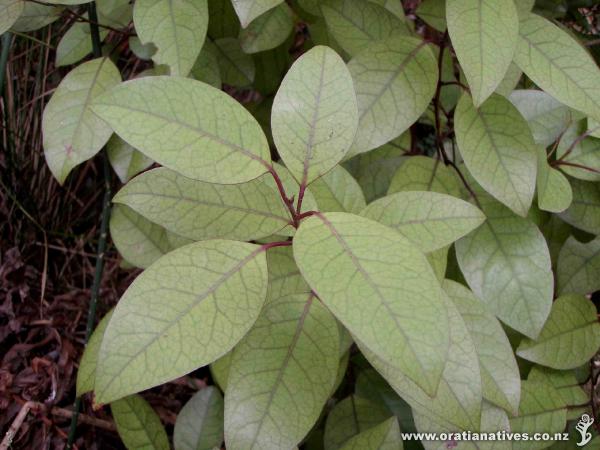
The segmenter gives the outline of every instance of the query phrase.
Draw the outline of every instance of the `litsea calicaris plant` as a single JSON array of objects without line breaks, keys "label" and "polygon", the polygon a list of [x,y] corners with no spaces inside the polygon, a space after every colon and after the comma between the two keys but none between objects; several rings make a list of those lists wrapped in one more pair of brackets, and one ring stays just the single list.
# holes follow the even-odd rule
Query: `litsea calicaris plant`
[{"label": "litsea calicaris plant", "polygon": [[[144,268],[111,312],[98,323],[80,363],[76,394],[110,407],[123,443],[130,449],[284,449],[366,450],[411,448],[510,449],[576,448],[552,441],[556,433],[570,433],[573,446],[578,435],[574,426],[584,413],[598,421],[593,396],[599,369],[594,358],[600,346],[600,328],[593,294],[600,289],[600,72],[591,31],[571,19],[589,3],[511,0],[303,0],[99,0],[91,10],[80,0],[47,1],[0,0],[0,32],[27,33],[70,13],[79,17],[62,37],[56,51],[56,65],[70,67],[45,107],[42,126],[46,163],[60,184],[83,162],[102,152],[123,185],[111,199],[110,235],[126,266]],[[139,393],[191,373],[210,365],[212,384],[193,395],[178,414],[173,432],[168,435],[155,411]],[[402,432],[500,432],[549,433],[537,442],[402,441]],[[132,53],[137,64],[124,67],[122,55]],[[103,46],[93,49],[89,27]],[[592,426],[592,445],[600,443]]]}]

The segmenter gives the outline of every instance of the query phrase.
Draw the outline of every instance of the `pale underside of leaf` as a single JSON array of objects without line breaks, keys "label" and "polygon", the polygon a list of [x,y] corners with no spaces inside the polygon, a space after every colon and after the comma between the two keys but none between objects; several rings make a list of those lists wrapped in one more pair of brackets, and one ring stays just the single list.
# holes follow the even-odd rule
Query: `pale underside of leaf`
[{"label": "pale underside of leaf", "polygon": [[547,19],[535,14],[530,14],[520,22],[520,36],[515,55],[515,62],[531,80],[545,91],[567,106],[578,110],[600,121],[600,71],[588,51],[581,46],[569,33]]},{"label": "pale underside of leaf", "polygon": [[229,351],[246,333],[256,320],[266,297],[267,285],[266,260],[263,247],[233,241],[214,240],[194,243],[178,249],[161,258],[138,277],[122,297],[108,325],[100,351],[96,382],[96,400],[105,403],[168,381],[212,362]]},{"label": "pale underside of leaf", "polygon": [[207,0],[140,0],[135,2],[133,19],[136,31],[143,44],[152,42],[159,49],[152,57],[156,64],[165,64],[169,66],[171,75],[182,76],[188,75],[202,49],[208,26],[208,9]]},{"label": "pale underside of leaf", "polygon": [[519,21],[517,11],[513,0],[446,0],[446,12],[448,27],[448,31],[459,61],[468,81],[475,105],[479,106],[494,92],[503,79],[513,59],[518,39]]},{"label": "pale underside of leaf", "polygon": [[500,204],[494,203],[484,210],[488,219],[482,226],[456,243],[456,254],[460,268],[472,290],[500,320],[527,336],[534,337],[538,335],[550,312],[553,290],[553,279],[549,252],[547,244],[539,229],[529,220],[518,217]]},{"label": "pale underside of leaf", "polygon": [[533,199],[537,169],[537,153],[531,133],[526,122],[515,107],[505,98],[494,94],[479,108],[475,108],[469,95],[464,94],[457,107],[455,119],[457,143],[462,156],[470,173],[485,190],[521,216],[526,216]]},{"label": "pale underside of leaf", "polygon": [[416,245],[422,252],[427,253],[440,249],[452,243],[481,225],[485,219],[484,213],[469,203],[451,196],[433,192],[415,191],[406,191],[386,196],[370,204],[360,215],[377,221],[395,229]]},{"label": "pale underside of leaf", "polygon": [[583,294],[590,294],[600,289],[600,280],[597,275],[600,270],[600,237],[586,243],[582,243],[571,236],[567,240],[561,249],[558,257],[557,272],[557,287],[560,294],[574,293]]},{"label": "pale underside of leaf", "polygon": [[374,44],[351,60],[348,65],[353,78],[357,97],[359,114],[359,130],[349,155],[355,155],[381,146],[399,136],[415,122],[426,109],[435,92],[438,79],[437,63],[431,48],[419,39],[405,36],[393,36],[383,41]]},{"label": "pale underside of leaf", "polygon": [[225,416],[226,444],[232,448],[266,450],[272,449],[291,448],[299,444],[317,420],[335,382],[339,361],[339,335],[336,320],[311,293],[303,293],[269,300],[255,326],[236,348],[232,358],[225,401]]},{"label": "pale underside of leaf", "polygon": [[173,436],[174,446],[176,450],[199,450],[216,448],[220,447],[223,441],[224,431],[223,427],[224,413],[224,404],[222,395],[215,386],[207,386],[198,392],[186,403],[177,416]]},{"label": "pale underside of leaf", "polygon": [[94,156],[110,138],[112,131],[110,125],[92,113],[90,106],[95,99],[121,81],[119,71],[108,58],[98,58],[82,64],[70,72],[62,81],[45,107],[42,122],[44,154],[49,167],[55,178],[62,184],[72,169],[79,164]]},{"label": "pale underside of leaf", "polygon": [[15,23],[22,13],[24,9],[25,3],[23,0],[0,0],[0,34],[4,34]]},{"label": "pale underside of leaf", "polygon": [[302,187],[307,185],[330,170],[343,159],[354,139],[358,123],[358,113],[352,78],[341,57],[328,47],[316,46],[295,62],[286,75],[276,96],[273,104],[271,121],[274,141],[285,164]]},{"label": "pale underside of leaf", "polygon": [[234,239],[244,241],[259,239],[272,235],[287,226],[291,220],[274,187],[274,183],[268,174],[246,183],[231,185],[223,185],[201,182],[184,177],[166,168],[158,168],[145,173],[130,181],[114,198],[114,202],[125,204],[149,220],[160,225],[173,232],[190,239],[199,240],[218,238]]},{"label": "pale underside of leaf", "polygon": [[231,0],[234,8],[240,20],[242,27],[245,28],[255,19],[269,10],[284,2],[284,0]]},{"label": "pale underside of leaf", "polygon": [[367,219],[347,213],[326,213],[311,217],[302,223],[294,239],[294,256],[303,276],[324,303],[349,331],[386,362],[394,364],[429,393],[435,393],[447,356],[448,335],[443,293],[432,269],[425,257],[405,238],[392,229]]},{"label": "pale underside of leaf", "polygon": [[267,140],[260,126],[247,110],[227,94],[196,80],[165,76],[155,76],[128,81],[107,92],[95,101],[93,107],[94,112],[107,120],[120,137],[147,156],[187,177],[213,183],[232,184],[249,181],[268,171],[270,167],[270,157]]}]

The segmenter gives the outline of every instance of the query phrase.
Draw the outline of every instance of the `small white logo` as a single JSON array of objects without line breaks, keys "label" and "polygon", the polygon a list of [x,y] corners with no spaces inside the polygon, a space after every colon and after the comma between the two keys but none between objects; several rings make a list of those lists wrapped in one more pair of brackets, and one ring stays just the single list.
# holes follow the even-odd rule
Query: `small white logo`
[{"label": "small white logo", "polygon": [[582,447],[588,443],[592,438],[592,433],[587,431],[594,421],[594,419],[587,414],[583,414],[578,423],[576,424],[575,429],[580,433],[581,437],[581,441],[576,445]]}]

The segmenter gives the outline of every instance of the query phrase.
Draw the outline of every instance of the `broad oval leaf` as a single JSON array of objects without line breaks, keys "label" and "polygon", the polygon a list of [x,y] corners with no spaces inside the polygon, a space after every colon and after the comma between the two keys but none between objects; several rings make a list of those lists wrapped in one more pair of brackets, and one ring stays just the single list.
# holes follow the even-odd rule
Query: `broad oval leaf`
[{"label": "broad oval leaf", "polygon": [[[62,37],[59,42],[56,51],[56,67],[70,65],[76,63],[92,52],[92,40],[90,32],[90,26],[88,22],[74,22]],[[102,42],[108,34],[108,30],[104,28],[100,28],[99,35]],[[83,17],[87,19],[87,13]]]},{"label": "broad oval leaf", "polygon": [[105,403],[160,384],[183,375],[212,362],[229,351],[247,332],[256,320],[265,300],[267,288],[267,271],[264,247],[234,241],[212,240],[187,245],[164,256],[142,273],[132,284],[120,300],[107,327],[100,351],[96,382],[96,400]]},{"label": "broad oval leaf", "polygon": [[482,388],[480,370],[478,358],[474,344],[467,328],[457,309],[444,294],[444,303],[447,309],[450,344],[448,348],[448,359],[440,382],[434,395],[429,395],[403,373],[397,366],[385,362],[365,347],[361,342],[357,342],[362,352],[375,369],[384,377],[395,391],[410,405],[414,412],[427,416],[433,421],[447,429],[478,431],[480,427],[482,396]]},{"label": "broad oval leaf", "polygon": [[244,53],[239,40],[236,38],[227,37],[227,38],[218,39],[214,41],[215,54],[221,76],[223,82],[230,85],[243,88],[247,87],[252,84],[255,79],[256,73],[255,63],[251,55]]},{"label": "broad oval leaf", "polygon": [[342,448],[349,440],[363,432],[373,428],[390,417],[391,413],[381,405],[370,400],[356,395],[352,395],[343,399],[336,404],[328,415],[325,425],[324,438],[324,442],[325,448],[333,450]]},{"label": "broad oval leaf", "polygon": [[424,255],[408,240],[390,228],[367,219],[347,213],[319,213],[300,224],[293,243],[294,256],[302,274],[315,293],[353,335],[388,364],[392,363],[428,393],[434,393],[438,384],[447,358],[448,334],[443,293],[432,269]]},{"label": "broad oval leaf", "polygon": [[149,220],[176,234],[195,240],[222,238],[246,241],[263,238],[271,235],[287,226],[291,220],[269,174],[246,183],[231,185],[221,185],[192,180],[165,168],[157,168],[140,175],[125,185],[114,198],[114,202],[125,204]]},{"label": "broad oval leaf", "polygon": [[526,216],[531,205],[534,193],[537,168],[537,151],[528,125],[515,107],[504,97],[494,94],[478,108],[475,107],[469,95],[464,93],[457,107],[455,115],[455,130],[459,150],[470,173],[484,189],[519,215]]},{"label": "broad oval leaf", "polygon": [[250,23],[248,27],[241,30],[239,37],[242,49],[247,53],[257,53],[272,49],[277,47],[285,41],[293,30],[294,22],[294,13],[286,3],[282,3],[263,14]]},{"label": "broad oval leaf", "polygon": [[173,439],[175,450],[210,450],[220,447],[223,441],[224,431],[223,425],[224,415],[224,404],[222,396],[217,387],[211,386],[207,386],[198,392],[186,403],[177,416],[175,424]]},{"label": "broad oval leaf", "polygon": [[393,176],[388,191],[388,195],[403,191],[427,191],[450,195],[456,197],[460,197],[461,193],[460,179],[453,169],[443,164],[440,160],[424,156],[413,156],[404,161]]},{"label": "broad oval leaf", "polygon": [[490,199],[490,203],[483,209],[488,219],[482,226],[456,243],[456,255],[461,271],[472,290],[500,320],[529,337],[537,337],[550,312],[553,293],[553,280],[549,250],[545,240],[538,228],[529,220],[516,216],[506,208]]},{"label": "broad oval leaf", "polygon": [[255,19],[269,10],[284,2],[284,0],[231,0],[231,1],[240,20],[242,27],[245,28]]},{"label": "broad oval leaf", "polygon": [[528,123],[536,143],[542,146],[548,146],[557,140],[573,120],[574,116],[571,110],[548,94],[540,90],[527,90],[524,89],[511,92],[508,98],[519,111]]},{"label": "broad oval leaf", "polygon": [[353,56],[365,49],[371,44],[396,34],[406,35],[410,32],[406,22],[385,8],[372,1],[356,0],[327,0],[321,3],[321,9],[327,25],[328,30],[344,50],[349,54]]},{"label": "broad oval leaf", "polygon": [[554,303],[549,317],[538,337],[534,339],[526,339],[521,342],[517,350],[517,355],[523,358],[551,368],[562,370],[573,369],[582,365],[591,359],[596,353],[600,347],[600,328],[595,305],[585,297],[580,295],[566,295],[557,299]]},{"label": "broad oval leaf", "polygon": [[560,218],[571,225],[592,234],[596,235],[600,234],[600,183],[588,182],[575,179],[569,179],[572,188],[573,200],[568,209],[560,214]]},{"label": "broad oval leaf", "polygon": [[25,5],[25,1],[21,0],[0,0],[0,35],[8,31],[21,15],[24,9]]},{"label": "broad oval leaf", "polygon": [[535,14],[530,14],[520,21],[520,36],[514,60],[524,73],[536,84],[563,104],[578,110],[600,121],[600,71],[590,55],[569,33],[550,21]]},{"label": "broad oval leaf", "polygon": [[260,126],[248,111],[230,96],[210,86],[192,79],[164,76],[156,76],[127,81],[94,100],[92,110],[109,123],[120,137],[150,158],[190,178],[213,183],[234,184],[251,180],[268,171],[270,166],[270,155],[267,141]]},{"label": "broad oval leaf", "polygon": [[98,356],[105,330],[110,320],[113,311],[111,310],[99,322],[87,343],[83,354],[79,363],[79,367],[77,371],[76,388],[77,396],[81,396],[86,393],[93,391],[95,386],[96,371]]},{"label": "broad oval leaf", "polygon": [[331,171],[314,181],[311,185],[311,191],[315,197],[320,211],[325,212],[346,212],[358,214],[365,208],[366,202],[361,188],[357,181],[341,166],[337,165]]},{"label": "broad oval leaf", "polygon": [[364,431],[348,440],[341,448],[343,450],[400,450],[403,448],[399,425],[397,417],[392,417],[381,424]]},{"label": "broad oval leaf", "polygon": [[63,79],[49,101],[44,110],[42,122],[43,144],[46,161],[54,177],[62,184],[72,169],[79,164],[93,157],[106,143],[112,134],[112,129],[106,122],[94,114],[90,107],[93,101],[114,86],[120,83],[121,79],[118,69],[108,58],[98,58],[79,65]]},{"label": "broad oval leaf", "polygon": [[208,27],[208,9],[207,0],[140,0],[135,2],[133,15],[133,19],[136,31],[143,44],[152,43],[158,48],[152,57],[156,64],[164,64],[169,66],[171,75],[187,76],[194,64],[202,48]]},{"label": "broad oval leaf", "polygon": [[381,223],[395,229],[412,242],[424,253],[428,253],[444,247],[464,236],[482,224],[485,219],[484,214],[476,207],[460,199],[447,195],[433,192],[415,191],[405,191],[386,196],[370,204],[360,215]]},{"label": "broad oval leaf", "polygon": [[[512,432],[521,433],[534,433],[540,430],[550,434],[551,436],[564,430],[566,423],[566,409],[559,393],[556,388],[546,381],[530,380],[522,382],[521,402],[518,416],[510,419],[510,427]],[[517,450],[539,450],[548,447],[551,443],[548,441],[526,441],[516,442],[512,442],[512,449]]]},{"label": "broad oval leaf", "polygon": [[19,32],[28,32],[37,30],[44,27],[60,18],[65,7],[59,6],[43,5],[23,0],[24,8],[21,14],[14,24],[12,25],[11,30]]},{"label": "broad oval leaf", "polygon": [[316,46],[297,60],[287,73],[275,98],[273,105],[271,122],[274,141],[284,162],[296,180],[304,187],[330,170],[343,159],[354,139],[358,123],[358,113],[352,78],[342,59],[333,50],[323,46]]},{"label": "broad oval leaf", "polygon": [[573,237],[569,237],[564,244],[559,253],[557,267],[557,289],[559,294],[575,293],[582,294],[590,294],[600,289],[600,279],[597,274],[600,273],[600,237],[586,243],[582,243]]},{"label": "broad oval leaf", "polygon": [[140,395],[134,395],[116,401],[111,404],[111,410],[119,435],[128,450],[169,450],[170,448],[167,435],[159,417],[149,404]]},{"label": "broad oval leaf", "polygon": [[108,142],[106,146],[107,154],[110,164],[122,183],[125,183],[139,173],[150,167],[153,163],[153,161],[118,137],[117,135],[113,135]]},{"label": "broad oval leaf", "polygon": [[547,159],[548,156],[544,147],[539,146],[537,150],[538,154],[538,167],[536,184],[537,188],[538,205],[541,210],[553,212],[561,212],[567,209],[570,205],[573,199],[572,189],[568,179],[559,171],[549,165]]},{"label": "broad oval leaf", "polygon": [[391,37],[383,41],[375,43],[352,59],[347,65],[353,78],[357,97],[359,114],[359,127],[354,145],[348,154],[353,155],[374,149],[398,137],[414,123],[426,109],[436,90],[438,75],[436,59],[430,47],[420,39],[400,35]]},{"label": "broad oval leaf", "polygon": [[339,363],[339,335],[336,321],[329,311],[310,293],[292,295],[269,300],[254,327],[235,349],[231,363],[225,400],[225,440],[228,448],[276,450],[293,447],[299,444],[317,420],[335,382]]},{"label": "broad oval leaf", "polygon": [[[126,205],[116,204],[112,210],[109,224],[111,237],[117,248],[125,260],[137,267],[144,268],[149,266],[165,254],[176,248],[169,239],[169,233],[161,226],[148,220]],[[188,243],[192,242],[180,237],[176,237]]]},{"label": "broad oval leaf", "polygon": [[514,415],[518,412],[520,397],[520,376],[518,366],[509,341],[498,320],[487,310],[482,302],[474,296],[472,292],[462,285],[450,280],[446,280],[442,283],[444,289],[460,313],[470,334],[476,349],[479,359],[482,383],[482,393],[484,398]]},{"label": "broad oval leaf", "polygon": [[496,89],[502,81],[513,59],[517,44],[519,29],[519,19],[514,0],[446,0],[446,14],[449,34],[456,54],[467,79],[476,108],[482,104]]}]

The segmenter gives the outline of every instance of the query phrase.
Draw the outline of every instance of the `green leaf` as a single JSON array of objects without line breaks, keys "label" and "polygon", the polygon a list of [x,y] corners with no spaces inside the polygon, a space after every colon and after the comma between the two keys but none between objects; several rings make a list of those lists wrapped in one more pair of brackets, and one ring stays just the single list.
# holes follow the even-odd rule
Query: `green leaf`
[{"label": "green leaf", "polygon": [[[89,23],[85,22],[74,22],[62,37],[59,42],[56,51],[56,66],[59,67],[73,64],[78,62],[92,52],[92,42]],[[102,42],[108,34],[108,30],[104,28],[100,28],[99,35]],[[87,13],[82,17],[87,18]]]},{"label": "green leaf", "polygon": [[580,111],[600,121],[600,71],[589,53],[568,33],[552,22],[535,14],[531,14],[521,20],[520,25],[520,37],[514,59],[516,63],[535,84],[562,103]]},{"label": "green leaf", "polygon": [[242,49],[240,42],[237,38],[228,38],[218,39],[214,41],[214,47],[216,51],[216,56],[223,83],[238,87],[246,87],[252,84],[255,78],[256,70],[254,62],[251,56],[245,53]]},{"label": "green leaf", "polygon": [[198,392],[186,403],[177,416],[173,437],[175,450],[210,450],[220,447],[223,441],[224,429],[223,430],[224,410],[224,404],[222,395],[216,387],[212,386],[207,386]]},{"label": "green leaf", "polygon": [[571,225],[575,227],[595,235],[600,234],[600,184],[573,179],[569,179],[573,194],[573,200],[570,206],[567,210],[560,214],[560,218]]},{"label": "green leaf", "polygon": [[545,92],[538,90],[514,90],[508,97],[528,123],[536,143],[544,147],[548,146],[557,140],[567,128],[574,118],[574,115],[569,108],[559,102]]},{"label": "green leaf", "polygon": [[328,415],[325,426],[324,443],[327,450],[336,450],[341,448],[354,437],[361,433],[371,429],[389,418],[391,414],[384,408],[380,405],[372,402],[368,399],[352,395],[338,402]]},{"label": "green leaf", "polygon": [[348,66],[353,79],[357,97],[359,114],[359,128],[354,145],[349,154],[354,155],[379,147],[399,136],[411,126],[427,108],[436,90],[438,75],[436,59],[430,47],[420,39],[398,35],[371,45],[349,62]]},{"label": "green leaf", "polygon": [[407,35],[409,31],[404,21],[385,8],[373,2],[366,2],[362,0],[328,0],[320,6],[328,29],[336,40],[346,52],[353,56],[364,50],[373,43],[397,34]]},{"label": "green leaf", "polygon": [[361,351],[377,371],[389,382],[392,387],[412,408],[414,413],[425,415],[435,422],[449,429],[476,431],[480,429],[480,422],[482,398],[482,388],[479,364],[477,353],[469,332],[457,309],[448,298],[444,295],[444,303],[448,312],[447,324],[450,335],[450,345],[447,352],[448,359],[440,382],[434,395],[429,395],[392,364],[386,363],[366,348],[361,342],[357,342]]},{"label": "green leaf", "polygon": [[214,381],[218,384],[222,391],[226,392],[227,386],[227,382],[229,375],[230,365],[234,349],[212,363],[210,366],[210,371]]},{"label": "green leaf", "polygon": [[520,397],[520,376],[517,364],[509,341],[500,324],[494,316],[488,312],[483,303],[473,295],[471,291],[462,285],[450,280],[444,280],[443,288],[459,311],[471,336],[479,358],[484,398],[513,414],[517,414]]},{"label": "green leaf", "polygon": [[468,82],[475,106],[479,107],[496,89],[503,79],[513,59],[518,40],[519,28],[519,17],[513,0],[446,0],[446,14],[449,34],[455,51]]},{"label": "green leaf", "polygon": [[424,0],[418,7],[416,11],[417,16],[419,17],[430,26],[439,31],[443,32],[447,29],[446,14],[446,0]]},{"label": "green leaf", "polygon": [[456,197],[460,197],[461,189],[460,180],[452,168],[446,166],[439,160],[423,156],[414,156],[407,159],[400,167],[394,175],[391,181],[388,191],[388,195],[403,191],[428,191],[446,194]]},{"label": "green leaf", "polygon": [[169,450],[170,448],[167,435],[159,417],[149,404],[140,395],[133,395],[111,403],[111,410],[119,435],[128,450]]},{"label": "green leaf", "polygon": [[[550,383],[542,381],[532,381],[528,380],[522,382],[521,402],[518,417],[510,419],[510,427],[512,432],[523,433],[550,433],[551,437],[555,433],[562,432],[566,424],[566,410],[563,406],[563,402],[559,392]],[[552,444],[548,441],[524,441],[518,442],[516,441],[512,443],[512,449],[517,450],[536,450],[545,448]]]},{"label": "green leaf", "polygon": [[153,161],[118,137],[117,135],[113,135],[108,142],[106,147],[109,160],[112,167],[122,183],[125,183],[139,173],[150,167],[153,163]]},{"label": "green leaf", "polygon": [[349,439],[341,448],[343,450],[400,450],[403,448],[399,425],[396,417],[392,417],[386,421],[359,434]]},{"label": "green leaf", "polygon": [[140,59],[146,61],[150,61],[157,50],[156,46],[152,43],[142,44],[140,40],[137,36],[131,36],[128,41],[130,49],[135,56]]},{"label": "green leaf", "polygon": [[473,291],[499,319],[516,330],[532,338],[537,336],[550,312],[553,289],[553,279],[549,251],[545,239],[533,222],[515,215],[505,207],[486,196],[484,192],[478,192],[477,197],[488,220],[482,226],[455,244],[457,260],[466,280]]},{"label": "green leaf", "polygon": [[523,74],[517,65],[512,62],[504,78],[496,90],[496,93],[508,97],[512,92],[518,85],[521,79]]},{"label": "green leaf", "polygon": [[446,246],[469,233],[484,222],[485,216],[479,209],[469,203],[451,196],[434,192],[416,191],[408,191],[393,194],[382,198],[370,204],[360,215],[393,228],[412,242],[424,253],[428,253]]},{"label": "green leaf", "polygon": [[458,146],[461,154],[470,173],[484,189],[519,215],[525,217],[531,205],[534,193],[537,168],[537,154],[533,139],[527,123],[512,104],[502,96],[493,95],[478,108],[475,108],[468,94],[464,94],[457,107],[455,115],[455,129]]},{"label": "green leaf", "polygon": [[93,111],[109,123],[121,138],[143,153],[161,164],[190,178],[213,183],[234,184],[251,180],[268,171],[270,164],[270,155],[267,141],[260,126],[246,109],[225,93],[203,83],[190,79],[165,76],[157,76],[133,80],[123,83],[94,100]]},{"label": "green leaf", "polygon": [[143,44],[152,42],[158,49],[152,58],[155,63],[169,66],[171,75],[187,76],[199,55],[205,39],[208,26],[208,11],[207,0],[140,0],[135,2],[133,19],[136,31]]},{"label": "green leaf", "polygon": [[138,277],[121,298],[106,330],[100,352],[96,383],[96,398],[99,403],[106,403],[122,397],[166,382],[212,362],[229,351],[247,332],[257,319],[266,297],[267,281],[266,259],[263,247],[232,241],[215,240],[195,243],[178,249],[161,258]]},{"label": "green leaf", "polygon": [[191,70],[191,76],[195,79],[206,83],[220,90],[222,84],[221,76],[218,61],[216,56],[218,51],[213,43],[209,41],[206,41],[204,46],[202,49]]},{"label": "green leaf", "polygon": [[229,374],[225,403],[225,424],[226,444],[229,448],[244,449],[258,448],[275,450],[295,447],[303,439],[317,420],[335,382],[339,363],[339,335],[336,321],[329,311],[310,293],[291,295],[269,300],[254,327],[235,349]]},{"label": "green leaf", "polygon": [[557,290],[561,295],[569,293],[588,294],[592,293],[600,289],[600,280],[597,275],[600,270],[600,237],[586,243],[582,243],[573,237],[569,237],[561,249],[558,257],[557,272]]},{"label": "green leaf", "polygon": [[387,193],[392,178],[398,168],[406,159],[403,155],[410,150],[411,139],[409,133],[405,133],[396,139],[375,150],[360,154],[345,163],[344,166],[354,175],[362,189],[367,203],[383,196]]},{"label": "green leaf", "polygon": [[272,49],[283,43],[288,37],[293,30],[294,22],[294,13],[286,3],[282,3],[258,17],[249,24],[248,27],[241,30],[239,37],[242,49],[247,53],[256,53]]},{"label": "green leaf", "polygon": [[231,0],[231,1],[240,20],[242,27],[245,28],[255,19],[271,9],[282,3],[285,0]]},{"label": "green leaf", "polygon": [[351,333],[367,347],[388,363],[392,363],[429,393],[435,393],[447,358],[448,332],[442,291],[431,267],[422,253],[404,237],[387,227],[367,219],[347,213],[318,213],[302,223],[293,241],[294,256],[302,274],[315,293]]},{"label": "green leaf", "polygon": [[528,380],[548,383],[555,387],[559,393],[563,401],[563,406],[568,408],[567,417],[568,421],[570,415],[575,412],[577,420],[585,408],[576,408],[576,405],[589,405],[589,397],[577,377],[575,371],[560,371],[538,366],[534,366],[528,376]]},{"label": "green leaf", "polygon": [[209,12],[210,19],[208,29],[208,35],[215,39],[227,37],[237,37],[240,30],[240,23],[232,3],[231,1],[215,0],[208,0]]},{"label": "green leaf", "polygon": [[283,229],[291,220],[276,190],[273,180],[267,175],[246,183],[231,185],[212,184],[189,179],[165,168],[158,168],[140,175],[132,180],[120,190],[112,201],[125,204],[149,220],[176,234],[195,240],[223,238],[245,241],[263,238]]},{"label": "green leaf", "polygon": [[[377,4],[384,7],[385,9],[393,14],[400,19],[405,22],[406,21],[406,17],[402,3],[395,0],[368,0],[369,2]],[[408,23],[403,23],[404,27],[410,32],[413,32]]]},{"label": "green leaf", "polygon": [[360,213],[366,206],[366,202],[363,193],[359,184],[343,167],[338,165],[332,170],[311,184],[311,190],[315,197],[320,211],[325,212],[348,212],[356,214]]},{"label": "green leaf", "polygon": [[112,133],[111,127],[103,120],[95,115],[90,108],[91,103],[105,92],[121,81],[119,71],[108,58],[98,58],[79,65],[63,79],[43,111],[42,128],[44,152],[49,167],[54,177],[62,184],[72,169],[79,164],[91,158],[106,144]]},{"label": "green leaf", "polygon": [[174,249],[168,238],[168,232],[162,227],[146,219],[127,206],[116,204],[111,212],[110,225],[110,232],[115,245],[125,260],[137,267],[144,268],[148,267],[162,256]]},{"label": "green leaf", "polygon": [[[511,450],[511,442],[502,441],[498,441],[491,439],[489,441],[481,440],[477,441],[473,440],[451,439],[445,442],[421,440],[421,443],[426,450],[447,450],[449,446],[456,450]],[[480,430],[484,432],[495,434],[499,431],[503,431],[510,432],[509,418],[505,411],[484,400],[482,403]],[[415,411],[414,418],[418,431],[422,433],[461,433],[462,430],[456,428],[450,428],[446,425],[442,425],[435,422],[432,417]]]},{"label": "green leaf", "polygon": [[295,262],[291,247],[276,247],[268,250],[267,255],[267,261],[269,273],[269,283],[268,294],[269,298],[275,299],[294,294],[310,292],[310,288],[304,280]]},{"label": "green leaf", "polygon": [[595,305],[585,297],[580,295],[566,295],[557,299],[554,303],[549,317],[538,337],[534,340],[526,339],[521,342],[517,350],[517,355],[523,358],[551,368],[562,370],[573,369],[587,362],[593,357],[600,347],[600,328]]},{"label": "green leaf", "polygon": [[66,9],[62,6],[53,6],[43,5],[23,0],[24,8],[21,14],[14,24],[12,25],[11,30],[19,32],[28,32],[37,30],[44,27],[60,18],[63,10]]},{"label": "green leaf", "polygon": [[13,25],[19,18],[23,12],[26,3],[22,0],[0,0],[0,34],[3,34],[10,29]]},{"label": "green leaf", "polygon": [[94,390],[95,384],[96,372],[98,356],[104,333],[112,315],[113,310],[110,310],[99,322],[86,345],[84,352],[79,363],[79,367],[77,371],[76,388],[77,397]]},{"label": "green leaf", "polygon": [[600,139],[586,135],[586,129],[584,120],[575,123],[566,130],[562,136],[556,151],[556,156],[557,160],[564,164],[560,165],[561,170],[567,174],[578,179],[589,181],[600,181]]},{"label": "green leaf", "polygon": [[538,205],[541,210],[552,212],[561,212],[567,209],[570,205],[573,199],[572,189],[568,179],[559,171],[550,166],[547,161],[548,156],[544,147],[538,146],[538,163],[537,184]]},{"label": "green leaf", "polygon": [[321,46],[316,46],[297,60],[287,73],[275,98],[272,110],[272,130],[275,143],[284,162],[296,180],[304,187],[330,170],[343,159],[355,137],[358,121],[358,114],[352,79],[342,59],[331,49]]}]

